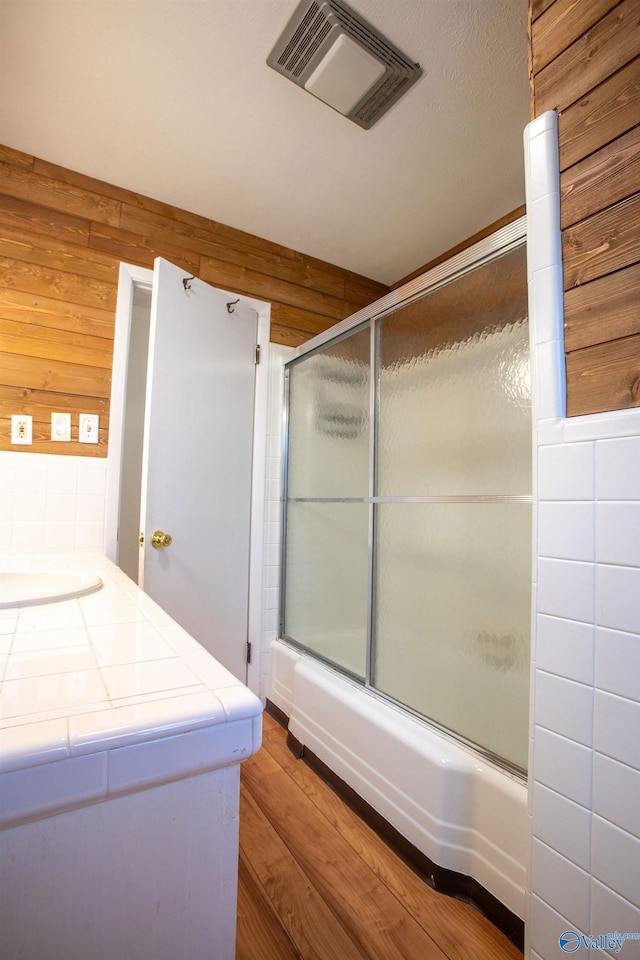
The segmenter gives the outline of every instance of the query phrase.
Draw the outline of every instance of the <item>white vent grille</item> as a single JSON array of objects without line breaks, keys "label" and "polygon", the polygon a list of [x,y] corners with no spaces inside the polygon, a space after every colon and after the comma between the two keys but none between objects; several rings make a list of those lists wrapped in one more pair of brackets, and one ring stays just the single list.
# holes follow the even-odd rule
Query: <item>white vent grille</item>
[{"label": "white vent grille", "polygon": [[[383,36],[340,0],[301,0],[266,61],[268,65],[304,89],[311,77],[317,77],[318,69],[340,37],[347,37],[364,50],[381,65],[379,78],[369,87],[357,92],[357,101],[345,115],[367,130],[397,101],[422,74],[420,66],[409,59]],[[320,99],[344,113],[337,104],[321,95]]]}]

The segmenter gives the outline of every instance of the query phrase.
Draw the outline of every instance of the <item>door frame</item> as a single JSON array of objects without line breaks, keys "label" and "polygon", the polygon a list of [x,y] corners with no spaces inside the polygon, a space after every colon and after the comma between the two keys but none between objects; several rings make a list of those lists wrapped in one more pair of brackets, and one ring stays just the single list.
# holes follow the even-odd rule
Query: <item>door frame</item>
[{"label": "door frame", "polygon": [[[240,295],[241,301],[255,311],[258,317],[257,342],[260,348],[260,362],[256,365],[255,376],[251,499],[251,510],[247,639],[252,649],[252,658],[247,667],[247,685],[257,695],[262,696],[261,655],[264,527],[265,512],[270,326],[271,304],[266,302]],[[115,564],[118,558],[118,530],[128,357],[133,301],[136,288],[151,291],[153,282],[153,270],[121,262],[119,270],[111,391],[109,440],[107,462],[104,553]],[[239,294],[222,290],[235,300]]]}]

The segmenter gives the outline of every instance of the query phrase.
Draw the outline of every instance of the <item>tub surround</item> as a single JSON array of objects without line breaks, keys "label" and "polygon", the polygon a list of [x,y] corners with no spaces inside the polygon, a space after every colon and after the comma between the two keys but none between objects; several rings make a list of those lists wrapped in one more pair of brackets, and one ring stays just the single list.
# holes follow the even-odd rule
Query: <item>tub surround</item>
[{"label": "tub surround", "polygon": [[288,727],[294,738],[323,762],[430,861],[440,867],[473,879],[518,918],[524,918],[527,853],[527,786],[522,781],[503,772],[457,742],[431,729],[429,725],[371,694],[336,671],[294,650],[291,646],[277,639],[270,646],[271,666],[268,699],[289,718]]},{"label": "tub surround", "polygon": [[0,570],[91,571],[103,580],[102,590],[88,596],[49,604],[0,610],[0,856],[3,896],[0,909],[5,949],[32,957],[111,956],[232,958],[234,947],[240,761],[260,749],[262,703],[102,554],[15,553],[0,556]]}]

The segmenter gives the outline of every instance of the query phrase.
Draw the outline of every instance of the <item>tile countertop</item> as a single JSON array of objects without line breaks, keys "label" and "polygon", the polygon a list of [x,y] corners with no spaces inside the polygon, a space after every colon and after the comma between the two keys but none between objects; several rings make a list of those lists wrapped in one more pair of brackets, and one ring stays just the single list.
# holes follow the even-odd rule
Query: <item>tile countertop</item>
[{"label": "tile countertop", "polygon": [[18,608],[0,609],[0,827],[9,826],[239,762],[260,749],[262,702],[222,666],[117,567],[98,552],[68,554],[0,553],[0,570],[79,571],[98,574],[104,582],[100,591],[80,598]]}]

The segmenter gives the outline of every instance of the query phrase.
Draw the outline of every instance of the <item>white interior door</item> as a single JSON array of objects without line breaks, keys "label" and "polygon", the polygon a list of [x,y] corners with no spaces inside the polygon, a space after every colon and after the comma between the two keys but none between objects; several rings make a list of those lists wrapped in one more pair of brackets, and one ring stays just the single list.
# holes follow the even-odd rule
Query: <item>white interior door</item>
[{"label": "white interior door", "polygon": [[[246,681],[252,469],[257,312],[241,301],[227,307],[236,298],[188,275],[168,262],[158,258],[154,267],[144,439],[141,516],[144,545],[141,555],[140,586],[240,680]],[[152,537],[157,530],[172,536],[170,546],[152,547]]]}]

